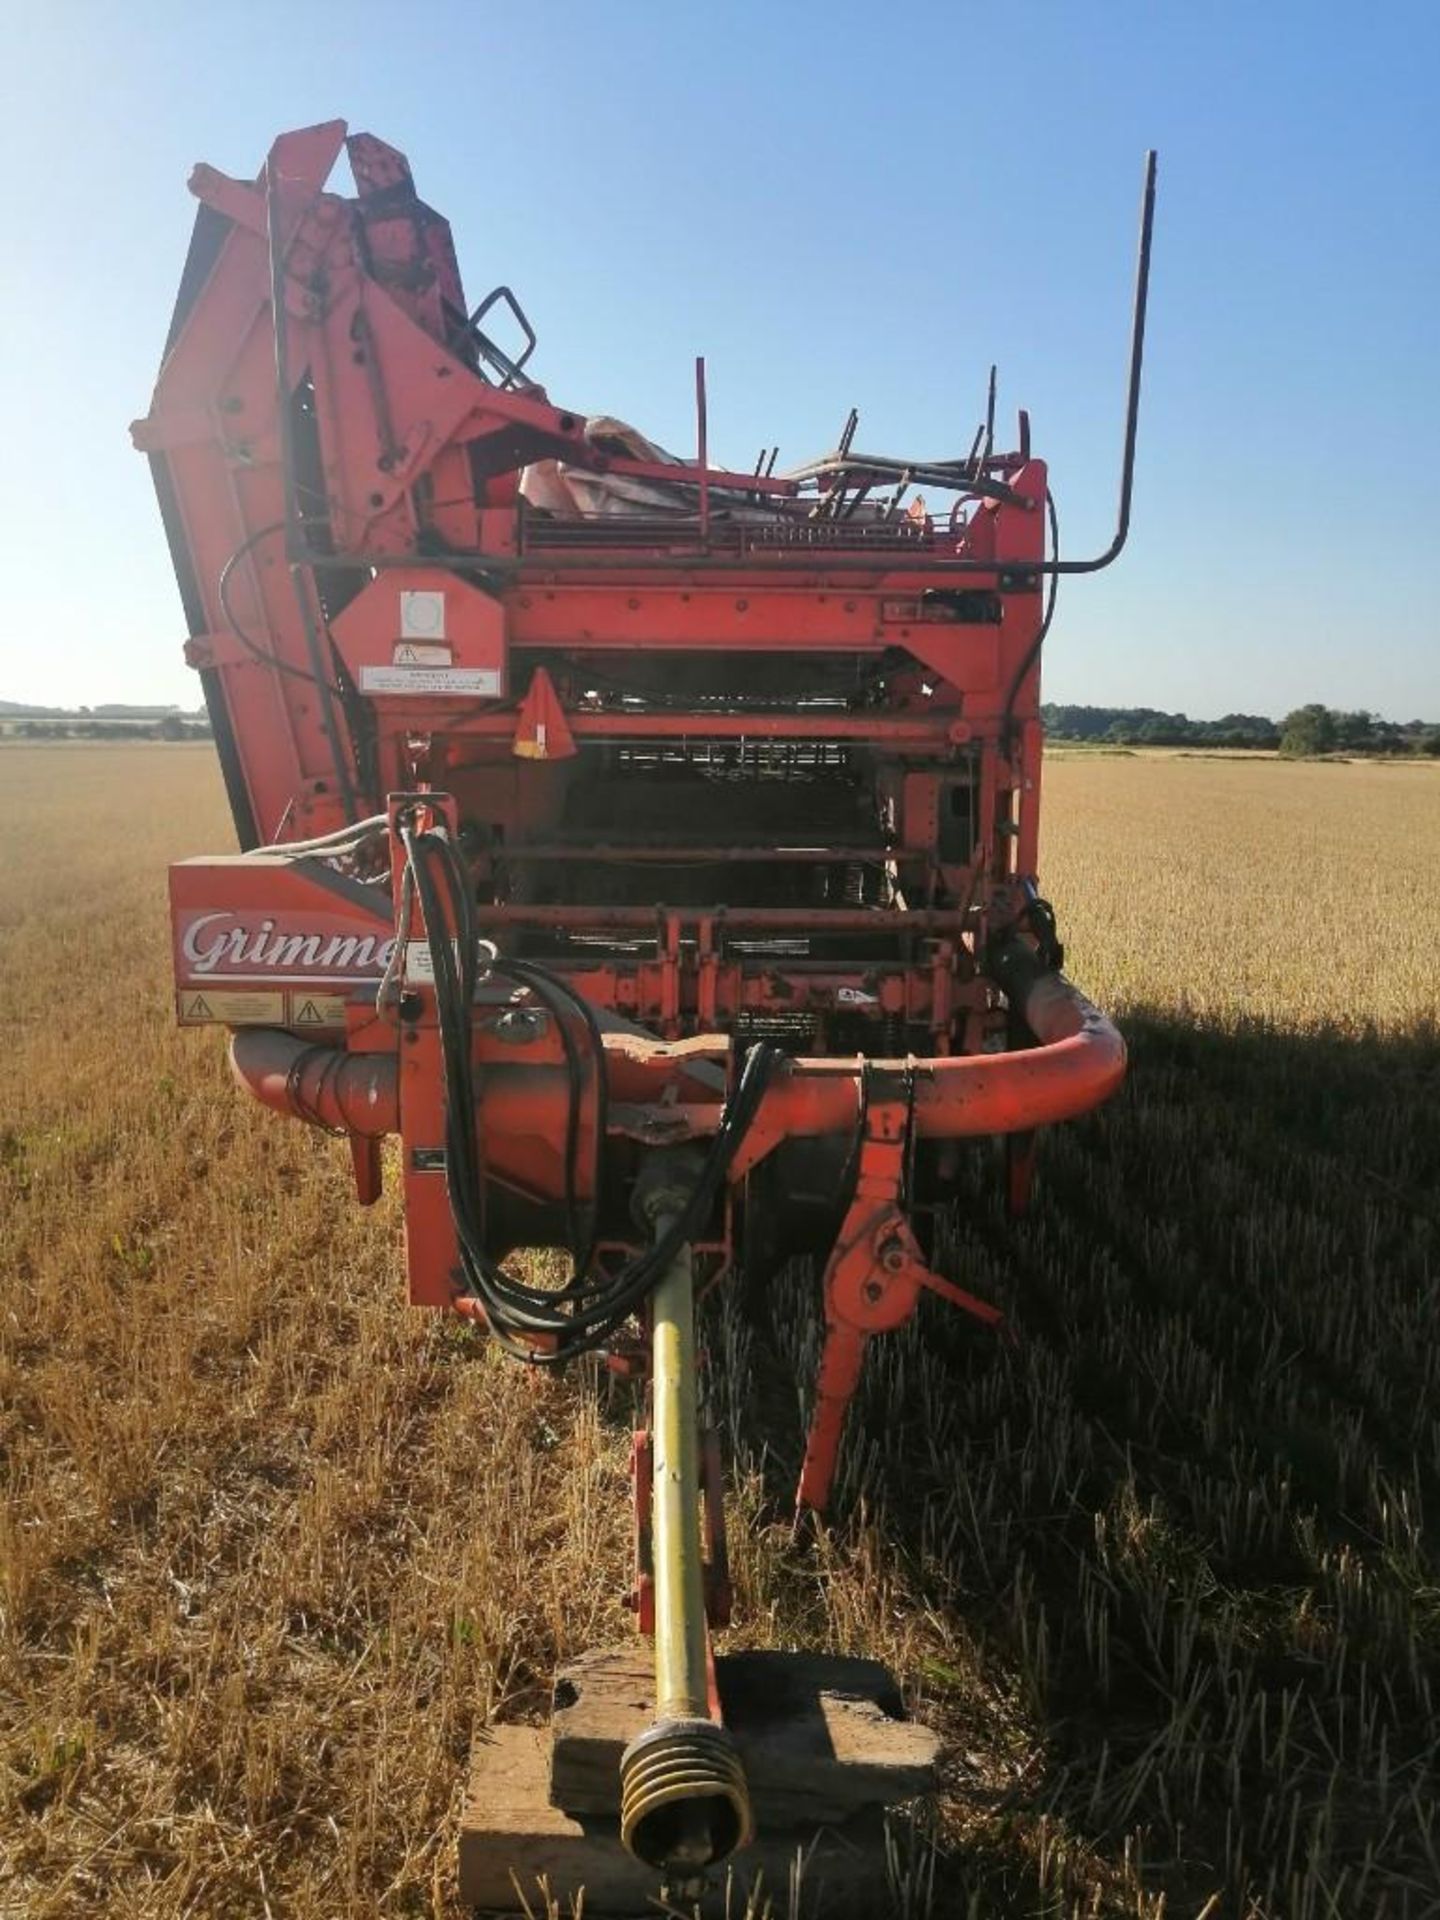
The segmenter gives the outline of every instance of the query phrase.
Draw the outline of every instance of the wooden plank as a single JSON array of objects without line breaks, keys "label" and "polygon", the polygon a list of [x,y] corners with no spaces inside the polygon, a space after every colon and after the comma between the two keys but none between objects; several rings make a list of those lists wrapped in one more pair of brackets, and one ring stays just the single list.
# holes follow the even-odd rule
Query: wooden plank
[{"label": "wooden plank", "polygon": [[[477,1742],[459,1837],[459,1891],[462,1904],[490,1913],[522,1914],[522,1895],[534,1913],[545,1913],[545,1890],[564,1915],[583,1891],[584,1914],[655,1920],[658,1876],[638,1864],[622,1849],[616,1821],[595,1817],[575,1818],[549,1802],[550,1735],[543,1728],[505,1727],[485,1732]],[[778,1912],[790,1913],[788,1890],[799,1857],[804,1914],[823,1914],[826,1920],[871,1920],[886,1909],[886,1870],[882,1815],[873,1810],[836,1829],[808,1829],[764,1835],[719,1871],[715,1887],[700,1905],[701,1920],[732,1920],[745,1912],[747,1895],[757,1887],[773,1896]]]},{"label": "wooden plank", "polygon": [[[813,1653],[745,1652],[721,1656],[715,1664],[723,1716],[741,1754],[754,1805],[768,1824],[784,1827],[801,1821],[836,1822],[867,1806],[885,1806],[925,1796],[935,1791],[940,1742],[930,1730],[904,1717],[896,1683],[879,1662]],[[633,1643],[588,1654],[561,1671],[555,1690],[550,1798],[571,1813],[617,1815],[620,1756],[628,1741],[649,1724],[654,1710],[650,1645],[637,1637]]]}]

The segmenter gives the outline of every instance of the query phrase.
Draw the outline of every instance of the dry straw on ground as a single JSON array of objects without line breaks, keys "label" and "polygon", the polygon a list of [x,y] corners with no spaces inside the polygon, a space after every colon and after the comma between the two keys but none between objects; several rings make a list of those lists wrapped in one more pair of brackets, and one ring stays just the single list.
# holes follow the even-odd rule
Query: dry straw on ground
[{"label": "dry straw on ground", "polygon": [[[1079,980],[1128,1015],[1133,1082],[1108,1114],[1049,1139],[1036,1212],[1011,1234],[978,1166],[945,1234],[955,1272],[1006,1305],[1022,1337],[1006,1348],[931,1307],[871,1365],[834,1532],[797,1544],[781,1521],[817,1338],[811,1277],[787,1272],[767,1305],[723,1301],[709,1325],[715,1401],[734,1460],[733,1532],[744,1639],[879,1652],[949,1738],[949,1788],[934,1831],[896,1834],[897,1912],[1186,1920],[1402,1920],[1440,1912],[1436,1564],[1423,1521],[1440,1497],[1436,1241],[1440,776],[1427,769],[1141,759],[1058,760],[1047,770],[1047,872]],[[230,1088],[216,1036],[172,1029],[162,889],[167,859],[227,841],[218,781],[204,749],[114,746],[0,752],[0,1008],[8,1043],[0,1138],[0,1914],[125,1917],[453,1915],[453,1820],[469,1737],[485,1719],[538,1713],[555,1659],[624,1630],[626,1404],[592,1373],[541,1383],[400,1302],[397,1211],[357,1212],[339,1146],[252,1109]]]}]

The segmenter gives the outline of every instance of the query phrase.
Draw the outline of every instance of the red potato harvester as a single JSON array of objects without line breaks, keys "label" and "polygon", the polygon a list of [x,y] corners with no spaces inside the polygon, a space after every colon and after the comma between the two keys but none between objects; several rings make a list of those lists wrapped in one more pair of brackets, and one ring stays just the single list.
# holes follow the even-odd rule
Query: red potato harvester
[{"label": "red potato harvester", "polygon": [[[189,184],[200,204],[152,408],[132,433],[150,463],[242,852],[187,860],[170,871],[179,1020],[229,1026],[236,1078],[265,1105],[347,1136],[361,1204],[378,1196],[385,1136],[400,1140],[410,1301],[461,1313],[528,1363],[553,1366],[595,1349],[645,1361],[652,1411],[636,1446],[639,1617],[656,1636],[657,1720],[624,1755],[620,1825],[628,1848],[680,1886],[748,1837],[746,1779],[716,1714],[707,1632],[727,1610],[716,1455],[696,1431],[693,1288],[807,1249],[823,1254],[827,1330],[797,1500],[823,1511],[868,1340],[908,1319],[926,1289],[991,1326],[999,1313],[929,1267],[926,1226],[968,1138],[1004,1136],[1010,1208],[1024,1207],[1039,1129],[1096,1108],[1122,1081],[1122,1038],[1064,977],[1054,918],[1035,884],[1041,761],[1038,670],[1060,575],[1104,568],[1125,544],[1130,509],[1156,169],[1146,160],[1118,527],[1103,555],[1062,560],[1054,502],[1022,411],[1012,451],[997,448],[993,369],[985,418],[963,456],[920,460],[858,451],[853,411],[833,453],[783,474],[770,448],[744,473],[709,464],[703,361],[696,364],[696,450],[677,460],[626,425],[556,406],[528,372],[536,336],[507,286],[469,309],[447,222],[419,200],[404,156],[336,121],[279,137],[254,182],[198,166]],[[515,1248],[567,1248],[573,1277],[557,1290],[499,1265]],[[355,196],[325,191],[343,147]]]}]

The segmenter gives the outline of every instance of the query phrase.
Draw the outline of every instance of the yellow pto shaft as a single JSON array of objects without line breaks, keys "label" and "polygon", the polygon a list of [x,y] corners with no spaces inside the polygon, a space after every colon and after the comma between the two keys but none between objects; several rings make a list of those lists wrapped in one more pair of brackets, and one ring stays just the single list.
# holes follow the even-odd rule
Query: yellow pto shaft
[{"label": "yellow pto shaft", "polygon": [[[655,1596],[656,1715],[661,1720],[708,1718],[707,1640],[700,1533],[700,1472],[691,1249],[682,1245],[652,1296],[653,1469],[652,1514]],[[670,1220],[657,1220],[657,1236],[670,1226]]]},{"label": "yellow pto shaft", "polygon": [[[701,1538],[701,1489],[691,1247],[680,1246],[652,1294],[652,1515],[655,1622],[656,1722],[627,1746],[621,1762],[621,1832],[625,1846],[638,1858],[661,1871],[677,1892],[695,1884],[707,1869],[753,1837],[752,1817],[744,1772],[728,1733],[711,1715]],[[648,1210],[656,1240],[663,1238],[685,1196],[656,1189]]]}]

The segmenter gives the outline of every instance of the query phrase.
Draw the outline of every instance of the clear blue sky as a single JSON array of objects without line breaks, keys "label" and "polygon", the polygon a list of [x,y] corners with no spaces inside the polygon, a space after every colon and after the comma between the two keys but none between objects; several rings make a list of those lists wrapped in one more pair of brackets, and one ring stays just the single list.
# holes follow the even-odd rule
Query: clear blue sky
[{"label": "clear blue sky", "polygon": [[11,5],[0,17],[7,280],[0,391],[9,449],[3,476],[0,697],[67,702],[199,700],[180,655],[182,620],[143,460],[128,448],[127,422],[145,411],[194,213],[184,178],[197,159],[252,176],[276,131],[339,115],[409,152],[422,193],[452,219],[472,300],[503,279],[519,289],[542,336],[536,371],[563,404],[629,416],[658,439],[689,446],[693,354],[709,358],[712,453],[741,464],[776,439],[785,465],[830,446],[853,402],[867,448],[945,455],[967,448],[993,357],[1007,409],[1027,403],[1052,472],[1068,551],[1094,552],[1111,530],[1140,154],[1160,148],[1161,184],[1137,501],[1130,551],[1109,574],[1066,583],[1045,669],[1047,698],[1188,709],[1282,711],[1304,699],[1440,718],[1440,6],[908,4],[326,4],[164,5]]}]

